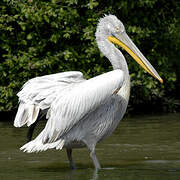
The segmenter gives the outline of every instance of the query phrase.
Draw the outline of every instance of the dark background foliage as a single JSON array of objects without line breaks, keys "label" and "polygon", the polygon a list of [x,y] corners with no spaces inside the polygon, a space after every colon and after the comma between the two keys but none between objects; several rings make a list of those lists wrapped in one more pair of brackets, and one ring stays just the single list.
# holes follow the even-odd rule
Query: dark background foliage
[{"label": "dark background foliage", "polygon": [[22,85],[29,79],[38,76],[72,70],[77,70],[83,72],[86,78],[89,78],[113,69],[107,59],[99,52],[94,36],[98,19],[104,15],[110,13],[115,15],[124,23],[127,32],[137,46],[149,60],[157,70],[164,80],[164,84],[161,84],[146,73],[137,65],[127,53],[123,52],[127,59],[130,71],[132,88],[130,102],[128,112],[134,112],[143,111],[152,112],[159,111],[174,112],[179,109],[180,101],[180,96],[178,92],[180,91],[180,65],[179,61],[180,53],[179,49],[180,45],[180,18],[180,4],[179,0],[139,0],[135,1],[127,0],[112,0],[106,1],[86,0],[82,1],[78,0],[65,0],[39,1],[31,0],[27,1],[19,0],[2,0],[0,3],[0,71],[1,75],[0,84],[0,111],[12,111],[16,110],[18,102],[16,95]]}]

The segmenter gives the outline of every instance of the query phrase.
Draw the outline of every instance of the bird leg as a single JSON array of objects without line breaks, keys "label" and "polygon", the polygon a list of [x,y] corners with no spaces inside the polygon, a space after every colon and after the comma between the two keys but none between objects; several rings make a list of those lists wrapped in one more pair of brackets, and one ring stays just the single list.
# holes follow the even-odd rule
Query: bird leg
[{"label": "bird leg", "polygon": [[90,156],[92,159],[96,170],[97,170],[101,169],[101,167],[95,153],[95,148],[91,148],[93,149],[90,149]]},{"label": "bird leg", "polygon": [[70,168],[73,169],[75,169],[75,165],[72,158],[72,149],[71,148],[67,148],[66,150],[68,158],[70,164]]}]

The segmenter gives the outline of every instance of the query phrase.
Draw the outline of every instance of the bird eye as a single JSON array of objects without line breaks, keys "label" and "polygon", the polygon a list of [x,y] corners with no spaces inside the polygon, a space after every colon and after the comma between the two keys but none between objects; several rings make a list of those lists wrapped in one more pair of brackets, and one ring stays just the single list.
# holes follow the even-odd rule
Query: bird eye
[{"label": "bird eye", "polygon": [[115,32],[119,32],[120,31],[120,27],[115,27]]}]

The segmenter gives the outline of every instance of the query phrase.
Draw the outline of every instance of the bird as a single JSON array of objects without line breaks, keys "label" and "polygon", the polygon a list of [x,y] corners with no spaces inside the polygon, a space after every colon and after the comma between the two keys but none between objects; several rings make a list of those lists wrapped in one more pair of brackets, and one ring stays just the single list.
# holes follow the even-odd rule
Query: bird
[{"label": "bird", "polygon": [[[76,168],[72,156],[72,149],[77,148],[88,147],[92,161],[96,170],[101,169],[101,166],[96,155],[95,150],[97,144],[111,135],[123,117],[126,111],[130,94],[130,77],[127,63],[122,53],[116,46],[120,46],[131,55],[133,59],[151,75],[162,83],[164,82],[155,69],[140,51],[129,37],[122,22],[114,15],[108,14],[100,18],[98,22],[95,34],[97,45],[100,51],[110,62],[113,69],[110,71],[89,79],[85,79],[80,71],[70,71],[57,73],[34,78],[27,81],[17,95],[19,98],[19,105],[14,122],[14,127],[19,127],[26,125],[30,127],[28,135],[28,142],[19,149],[28,153],[45,151],[49,149],[54,149],[59,150],[66,149],[68,160],[69,160],[70,168]],[[32,133],[36,124],[43,116],[47,120],[44,128],[36,138],[32,140]]]}]

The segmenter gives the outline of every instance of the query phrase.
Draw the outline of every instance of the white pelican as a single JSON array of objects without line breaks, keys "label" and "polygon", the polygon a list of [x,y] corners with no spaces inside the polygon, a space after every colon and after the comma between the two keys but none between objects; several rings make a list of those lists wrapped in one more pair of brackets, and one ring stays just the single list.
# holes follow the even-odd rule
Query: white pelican
[{"label": "white pelican", "polygon": [[[115,15],[107,15],[100,19],[97,28],[95,36],[99,49],[109,60],[113,67],[113,71],[108,72],[93,78],[86,80],[81,72],[75,71],[66,72],[43,76],[34,78],[25,83],[21,91],[17,94],[20,102],[14,123],[14,127],[20,127],[26,124],[29,126],[33,127],[42,114],[46,115],[47,122],[44,129],[42,131],[37,137],[20,148],[22,150],[29,153],[43,151],[54,148],[60,150],[66,147],[68,158],[70,163],[70,167],[74,169],[74,164],[72,158],[72,148],[84,147],[85,145],[89,149],[92,160],[96,169],[100,169],[101,167],[96,156],[95,151],[96,144],[100,141],[111,135],[125,113],[130,95],[130,78],[127,64],[125,59],[121,52],[116,48],[114,44],[120,45],[149,73],[162,83],[163,81],[156,71],[135,45],[130,39],[126,33],[124,26],[120,20],[119,21]],[[32,131],[29,136],[31,140]]]}]

